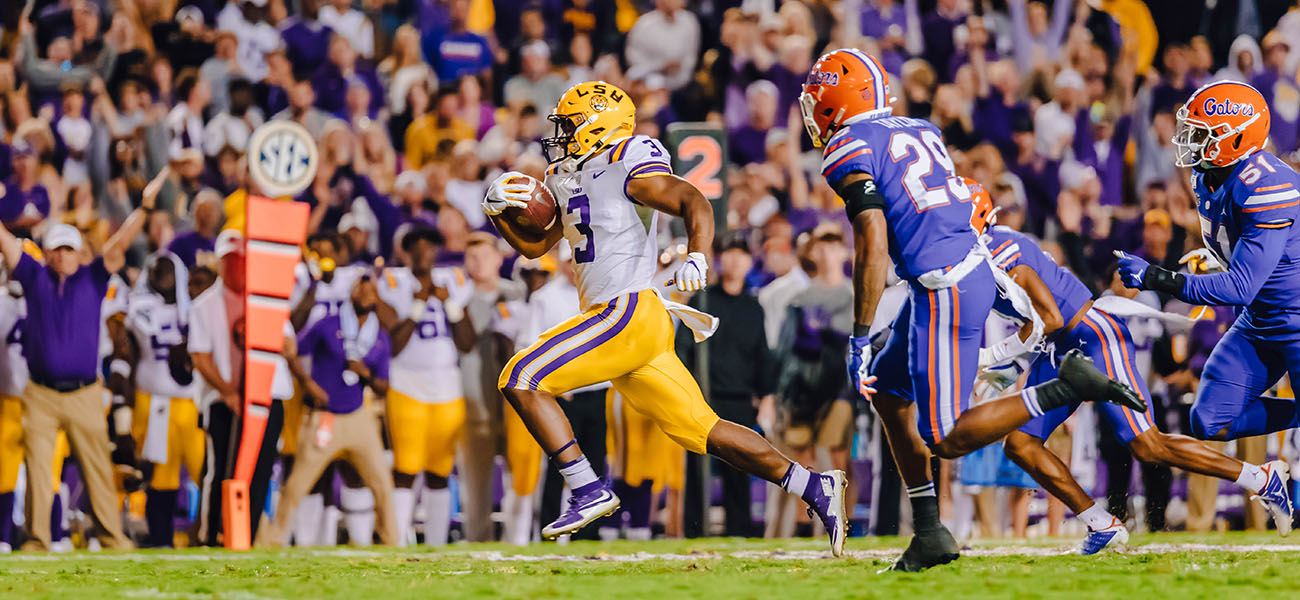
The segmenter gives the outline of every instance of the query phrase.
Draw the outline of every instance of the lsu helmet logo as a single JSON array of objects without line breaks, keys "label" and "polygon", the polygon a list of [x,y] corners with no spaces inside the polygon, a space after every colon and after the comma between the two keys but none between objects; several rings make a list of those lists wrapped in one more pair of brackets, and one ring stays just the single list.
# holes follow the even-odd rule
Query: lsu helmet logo
[{"label": "lsu helmet logo", "polygon": [[1254,115],[1255,110],[1253,105],[1249,103],[1235,102],[1227,100],[1219,101],[1217,98],[1211,97],[1205,100],[1203,110],[1206,115],[1218,116],[1237,115],[1250,117]]},{"label": "lsu helmet logo", "polygon": [[597,112],[605,112],[608,108],[608,103],[604,96],[594,96],[590,101],[591,109]]}]

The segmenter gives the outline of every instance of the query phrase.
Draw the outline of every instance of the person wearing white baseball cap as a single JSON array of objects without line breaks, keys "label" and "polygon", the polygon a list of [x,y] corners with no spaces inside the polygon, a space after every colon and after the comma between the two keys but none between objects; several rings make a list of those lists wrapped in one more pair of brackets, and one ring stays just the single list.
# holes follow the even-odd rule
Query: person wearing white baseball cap
[{"label": "person wearing white baseball cap", "polygon": [[21,284],[28,314],[21,330],[31,378],[23,397],[24,458],[29,474],[27,519],[30,537],[24,549],[50,551],[50,517],[54,490],[49,483],[55,480],[52,468],[58,430],[65,430],[82,469],[101,543],[105,548],[130,549],[133,545],[123,532],[110,455],[111,450],[104,410],[99,356],[102,302],[113,274],[125,267],[125,252],[141,232],[153,199],[147,196],[141,207],[134,210],[101,249],[103,255],[86,264],[81,261],[84,244],[80,231],[71,225],[53,224],[44,235],[45,265],[23,250],[23,242],[0,224],[0,250],[13,280]]}]

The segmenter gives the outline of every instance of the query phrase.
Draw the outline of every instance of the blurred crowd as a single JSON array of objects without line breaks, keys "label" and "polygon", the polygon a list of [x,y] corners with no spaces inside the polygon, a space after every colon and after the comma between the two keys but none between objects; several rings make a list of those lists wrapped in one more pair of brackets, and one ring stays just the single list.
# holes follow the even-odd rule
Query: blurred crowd
[{"label": "blurred crowd", "polygon": [[[321,165],[310,187],[293,200],[310,205],[309,232],[293,300],[296,341],[345,302],[375,309],[381,323],[408,309],[382,289],[393,268],[444,274],[418,278],[416,297],[461,295],[470,329],[455,334],[462,413],[428,413],[449,428],[448,473],[423,466],[386,476],[397,505],[397,539],[379,537],[390,542],[505,539],[526,544],[559,507],[561,484],[494,387],[505,357],[578,307],[564,250],[534,262],[515,257],[479,209],[488,181],[507,169],[542,177],[546,166],[538,139],[551,133],[545,117],[569,85],[598,78],[627,89],[638,107],[637,132],[662,138],[676,122],[707,123],[726,140],[725,230],[714,253],[716,284],[692,301],[721,316],[724,330],[704,345],[679,334],[679,353],[698,372],[708,369],[706,394],[723,417],[758,428],[809,466],[852,468],[861,533],[899,533],[900,483],[870,408],[846,391],[842,356],[852,322],[852,287],[845,275],[851,242],[841,202],[819,175],[821,157],[804,134],[796,102],[804,76],[821,51],[855,46],[880,59],[890,78],[894,114],[929,119],[941,128],[958,171],[990,189],[1002,224],[1030,234],[1098,294],[1132,294],[1114,276],[1113,250],[1129,251],[1170,269],[1203,242],[1187,176],[1173,165],[1174,114],[1184,99],[1205,82],[1227,78],[1250,82],[1272,107],[1271,151],[1300,167],[1300,6],[1275,0],[268,0],[13,0],[0,8],[0,222],[62,283],[54,258],[71,249],[106,297],[84,346],[97,348],[111,458],[115,508],[91,507],[93,446],[61,424],[73,441],[50,442],[56,464],[49,538],[31,532],[31,489],[47,487],[20,461],[32,346],[33,318],[26,263],[11,259],[0,316],[7,349],[0,367],[0,549],[30,538],[38,549],[68,547],[71,531],[93,546],[89,527],[123,513],[126,536],[151,545],[216,543],[209,489],[230,473],[210,407],[225,404],[239,377],[188,363],[194,339],[132,335],[131,298],[170,285],[167,305],[188,305],[217,282],[237,292],[227,268],[248,197],[260,193],[248,176],[248,139],[261,124],[282,118],[302,124],[319,143]],[[599,528],[600,535],[790,535],[812,531],[783,491],[768,490],[724,467],[689,458],[652,432],[609,391],[592,389],[569,399],[576,430],[609,451],[600,462],[631,503]],[[1217,482],[1133,465],[1127,454],[1083,411],[1049,443],[1114,514],[1158,528],[1264,524],[1238,497],[1216,502]],[[945,469],[945,517],[970,535],[1060,531],[1064,518],[996,446]],[[1226,308],[1187,307],[1143,291],[1139,300],[1198,320],[1190,329],[1131,322],[1161,429],[1184,432],[1198,372],[1234,314]],[[354,467],[331,462],[302,503],[292,537],[298,544],[371,543],[380,491]],[[312,402],[311,376],[296,373],[295,391],[276,397],[279,420],[264,454],[284,456],[260,470],[269,517],[304,439],[322,430],[310,412],[339,412],[335,400]],[[150,391],[138,387],[140,355],[174,349],[173,377],[190,396],[161,421],[148,419]],[[348,353],[345,386],[364,387],[365,407],[385,449],[394,438],[377,367]],[[191,411],[193,427],[169,426],[186,450],[149,449],[147,429]],[[1268,438],[1235,443],[1241,458],[1296,453],[1293,439]],[[684,254],[680,226],[664,221],[659,236],[665,270]],[[68,382],[34,363],[30,379],[58,392]],[[379,293],[334,284],[374,278]],[[885,303],[903,301],[896,286]]]}]

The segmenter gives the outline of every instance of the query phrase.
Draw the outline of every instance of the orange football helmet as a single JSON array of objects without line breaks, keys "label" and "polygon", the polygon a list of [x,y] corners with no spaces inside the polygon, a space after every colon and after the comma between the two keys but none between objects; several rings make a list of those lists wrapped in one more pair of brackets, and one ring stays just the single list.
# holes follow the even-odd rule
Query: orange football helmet
[{"label": "orange football helmet", "polygon": [[822,147],[839,128],[856,121],[891,114],[888,76],[878,61],[864,52],[854,49],[838,49],[821,56],[812,67],[802,87],[799,102],[804,122],[815,147]]},{"label": "orange football helmet", "polygon": [[971,195],[972,210],[971,223],[977,234],[982,234],[996,222],[995,218],[997,210],[994,205],[990,194],[983,185],[968,177],[962,177],[963,182],[970,191]]},{"label": "orange football helmet", "polygon": [[1234,81],[1221,81],[1205,85],[1197,90],[1177,112],[1177,129],[1172,141],[1177,148],[1176,164],[1181,167],[1217,168],[1230,166],[1264,148],[1267,142],[1270,125],[1270,112],[1265,100],[1258,90],[1247,84]]}]

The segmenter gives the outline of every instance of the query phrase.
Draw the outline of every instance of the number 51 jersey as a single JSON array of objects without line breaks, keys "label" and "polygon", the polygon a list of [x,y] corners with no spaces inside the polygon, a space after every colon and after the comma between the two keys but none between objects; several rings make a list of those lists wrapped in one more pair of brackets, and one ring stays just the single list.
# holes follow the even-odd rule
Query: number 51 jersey
[{"label": "number 51 jersey", "polygon": [[877,190],[886,200],[885,212],[889,234],[889,251],[900,278],[912,280],[927,272],[952,266],[964,259],[978,241],[971,224],[970,191],[956,173],[938,129],[928,121],[903,117],[885,117],[851,124],[839,130],[826,144],[821,172],[833,189],[837,189],[844,178],[852,172],[866,173],[873,178]]},{"label": "number 51 jersey", "polygon": [[625,294],[651,288],[657,267],[658,248],[656,239],[657,211],[639,204],[628,196],[627,187],[630,180],[671,174],[669,153],[659,141],[644,135],[635,135],[614,143],[612,147],[591,158],[575,173],[562,173],[549,171],[545,183],[557,201],[565,239],[571,245],[582,311]]}]

